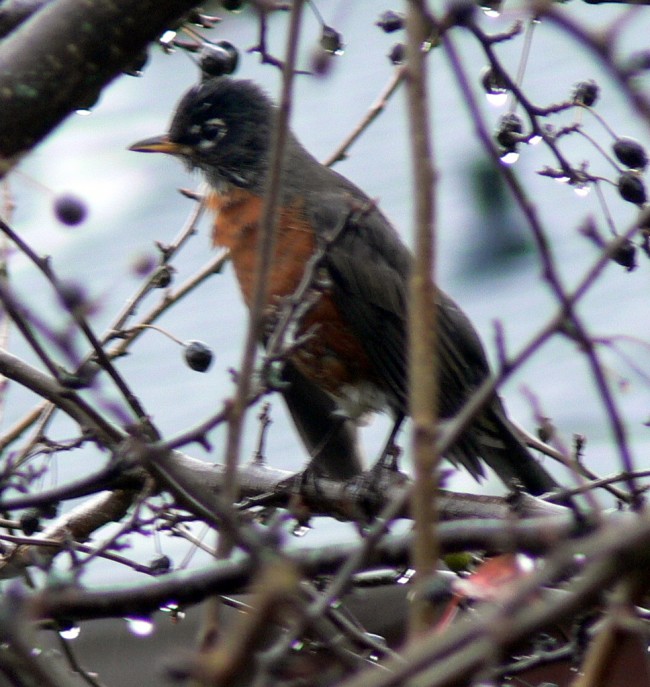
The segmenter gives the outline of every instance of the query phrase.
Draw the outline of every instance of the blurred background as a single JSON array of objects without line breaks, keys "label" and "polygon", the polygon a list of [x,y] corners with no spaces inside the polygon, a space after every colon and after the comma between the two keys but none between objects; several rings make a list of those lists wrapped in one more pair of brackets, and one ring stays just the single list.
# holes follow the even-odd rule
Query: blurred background
[{"label": "blurred background", "polygon": [[[8,184],[16,204],[13,225],[38,253],[50,255],[58,275],[82,283],[98,306],[92,322],[100,333],[140,284],[133,267],[145,256],[157,256],[155,241],[169,243],[178,233],[194,204],[176,190],[199,185],[177,161],[160,156],[137,155],[127,150],[130,143],[165,131],[177,100],[198,78],[198,68],[183,50],[167,54],[154,46],[140,78],[121,76],[107,89],[91,112],[72,116],[25,160]],[[528,229],[481,150],[466,107],[442,50],[434,50],[428,60],[435,164],[440,178],[438,197],[438,281],[468,313],[494,358],[494,320],[502,322],[509,351],[517,353],[555,312],[556,304],[540,275],[540,265]],[[207,374],[195,373],[184,364],[181,348],[155,331],[147,332],[118,366],[163,434],[171,437],[210,415],[233,390],[229,369],[239,366],[246,316],[231,270],[226,269],[165,314],[158,323],[179,338],[205,341],[217,356]],[[291,125],[305,146],[320,159],[328,157],[369,109],[396,69],[385,56],[403,34],[387,35],[374,25],[383,4],[325,0],[317,4],[325,22],[343,34],[344,53],[332,59],[327,75],[297,77]],[[534,432],[534,412],[524,387],[534,394],[544,415],[550,417],[568,447],[575,432],[586,436],[586,462],[603,475],[621,470],[607,418],[583,358],[570,341],[556,337],[516,374],[502,391],[512,418]],[[633,449],[636,466],[650,468],[648,429],[650,357],[646,297],[650,281],[646,257],[639,255],[640,267],[631,273],[612,263],[579,308],[594,336],[627,335],[621,345],[644,377],[614,353],[603,352]],[[407,244],[411,244],[413,207],[404,91],[400,90],[336,169],[377,199]],[[523,90],[539,106],[567,99],[577,81],[594,78],[602,88],[596,109],[618,133],[649,144],[650,132],[629,109],[614,83],[585,50],[546,22],[536,25]],[[554,160],[542,146],[524,146],[514,168],[539,212],[567,287],[578,282],[598,253],[577,231],[590,214],[607,233],[595,192],[580,198],[572,188],[534,173]],[[246,51],[257,43],[258,22],[250,8],[236,15],[206,6],[224,19],[214,30],[202,32],[211,40],[230,40],[241,52],[237,77],[256,80],[274,97],[279,95],[280,72]],[[307,457],[278,399],[274,399],[266,453],[269,464],[293,471],[303,467]],[[31,307],[58,327],[56,302],[34,267],[17,253],[9,261],[13,284]],[[475,41],[459,30],[452,34],[491,127],[506,110],[488,103],[479,83],[485,59]],[[208,222],[174,260],[178,285],[211,259]],[[40,185],[58,193],[70,191],[87,201],[89,220],[73,229],[57,223],[52,212],[52,198]],[[53,457],[60,483],[91,470],[106,459],[89,448]],[[146,561],[160,549],[179,564],[191,548],[186,542],[163,538],[134,540],[129,554]],[[562,148],[575,165],[589,159],[591,172],[615,178],[614,171],[587,141],[573,136]],[[321,518],[299,545],[316,545],[325,538],[357,538],[355,527]],[[309,70],[320,38],[320,23],[307,7],[303,27],[299,66]],[[621,46],[644,47],[650,28],[649,10],[641,9],[621,30]],[[572,15],[589,26],[607,26],[626,9],[570,4]],[[12,383],[3,411],[5,428],[29,410],[37,399]],[[87,584],[131,580],[133,571],[99,561],[84,575]],[[636,207],[621,201],[614,187],[603,187],[617,226],[624,231],[637,215]],[[364,447],[372,460],[385,441],[388,422],[380,417],[364,429]],[[288,16],[279,13],[269,17],[269,51],[282,57]],[[217,463],[223,459],[223,430],[216,430],[209,453],[196,445],[187,448],[189,454]],[[461,472],[448,485],[456,490],[502,492],[496,479],[480,485]],[[498,45],[498,52],[513,74],[522,53],[523,38]],[[508,4],[506,12],[483,21],[490,31],[506,30],[518,18],[517,3]],[[255,451],[257,408],[249,413],[243,459]],[[606,150],[613,142],[602,126],[584,113],[589,132]],[[106,407],[120,399],[108,383],[88,393]],[[11,332],[7,348],[31,361],[35,359],[16,332]],[[65,438],[72,429],[61,417],[58,434]],[[148,298],[141,313],[163,296],[158,291]],[[553,119],[558,126],[572,122],[573,113]],[[402,445],[408,447],[408,431],[402,434]]]}]

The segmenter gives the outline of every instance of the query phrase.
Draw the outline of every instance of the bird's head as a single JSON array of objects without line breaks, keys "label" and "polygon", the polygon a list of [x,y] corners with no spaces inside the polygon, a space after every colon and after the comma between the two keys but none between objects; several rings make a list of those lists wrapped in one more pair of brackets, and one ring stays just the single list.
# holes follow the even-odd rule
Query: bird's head
[{"label": "bird's head", "polygon": [[179,158],[191,169],[198,168],[205,174],[207,181],[217,188],[225,183],[260,192],[263,188],[267,167],[275,107],[266,94],[252,82],[224,77],[218,77],[203,82],[189,90],[181,99],[176,109],[167,134],[139,141],[128,148],[137,152],[156,152],[170,154]]}]

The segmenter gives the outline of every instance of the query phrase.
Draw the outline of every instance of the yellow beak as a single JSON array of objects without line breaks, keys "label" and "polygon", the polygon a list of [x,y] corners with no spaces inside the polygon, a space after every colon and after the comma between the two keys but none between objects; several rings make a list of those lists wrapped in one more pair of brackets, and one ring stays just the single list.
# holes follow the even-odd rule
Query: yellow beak
[{"label": "yellow beak", "polygon": [[169,140],[168,135],[161,135],[139,141],[131,145],[128,149],[135,152],[156,153],[163,153],[173,155],[187,155],[191,154],[191,147],[175,143]]}]

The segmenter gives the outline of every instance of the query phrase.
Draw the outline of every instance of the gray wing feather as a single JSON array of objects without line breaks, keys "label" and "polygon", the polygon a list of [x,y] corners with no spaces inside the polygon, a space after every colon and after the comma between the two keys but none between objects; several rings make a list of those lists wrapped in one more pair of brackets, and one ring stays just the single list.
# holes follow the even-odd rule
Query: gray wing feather
[{"label": "gray wing feather", "polygon": [[[327,234],[337,236],[326,249],[325,265],[331,278],[332,295],[343,318],[361,342],[391,403],[391,409],[395,415],[408,412],[407,369],[407,320],[408,282],[412,261],[410,254],[387,219],[359,189],[336,173],[326,170],[328,184],[323,184],[324,179],[314,179],[306,200],[306,209],[311,220]],[[556,484],[534,459],[512,431],[499,399],[495,396],[493,400],[449,451],[446,458],[464,466],[477,478],[484,476],[481,457],[506,481],[516,475],[532,493],[544,493]],[[473,392],[489,374],[489,367],[483,346],[472,324],[455,302],[442,291],[438,291],[437,331],[439,388],[439,414],[442,419],[454,417]],[[332,189],[332,179],[338,182],[336,190],[323,193],[322,188]]]}]

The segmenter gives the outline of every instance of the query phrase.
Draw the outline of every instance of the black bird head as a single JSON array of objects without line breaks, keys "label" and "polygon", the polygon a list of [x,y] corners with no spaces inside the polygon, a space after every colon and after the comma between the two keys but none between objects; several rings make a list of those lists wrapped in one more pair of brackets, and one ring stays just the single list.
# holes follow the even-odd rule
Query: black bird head
[{"label": "black bird head", "polygon": [[276,108],[267,95],[257,86],[249,81],[231,79],[227,77],[217,77],[196,85],[183,96],[176,109],[168,133],[134,143],[129,149],[138,152],[159,152],[173,155],[180,158],[190,169],[199,168],[215,188],[230,184],[257,192],[262,192],[267,169],[272,129]]}]

